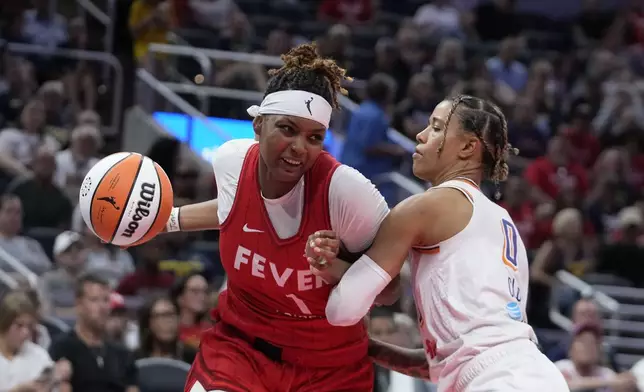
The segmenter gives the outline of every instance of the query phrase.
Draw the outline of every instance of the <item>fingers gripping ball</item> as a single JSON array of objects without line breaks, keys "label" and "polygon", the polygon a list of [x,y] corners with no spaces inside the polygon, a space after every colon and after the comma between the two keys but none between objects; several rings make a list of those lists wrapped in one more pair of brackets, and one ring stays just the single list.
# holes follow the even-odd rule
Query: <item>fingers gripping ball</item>
[{"label": "fingers gripping ball", "polygon": [[101,240],[119,246],[131,246],[144,243],[156,236],[165,226],[169,218],[173,204],[173,190],[167,175],[160,166],[149,158],[136,153],[121,152],[103,158],[87,174],[81,186],[79,197],[79,206],[84,221]]}]

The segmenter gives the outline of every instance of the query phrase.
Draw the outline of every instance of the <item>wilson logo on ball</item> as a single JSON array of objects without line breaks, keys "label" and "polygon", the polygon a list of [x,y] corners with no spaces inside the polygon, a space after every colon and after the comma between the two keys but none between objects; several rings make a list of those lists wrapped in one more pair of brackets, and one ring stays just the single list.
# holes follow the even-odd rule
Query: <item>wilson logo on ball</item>
[{"label": "wilson logo on ball", "polygon": [[138,201],[134,214],[126,229],[125,229],[121,235],[125,237],[131,238],[139,227],[139,222],[150,215],[150,206],[152,201],[153,201],[156,190],[156,185],[144,182],[141,186],[140,197],[142,200]]}]

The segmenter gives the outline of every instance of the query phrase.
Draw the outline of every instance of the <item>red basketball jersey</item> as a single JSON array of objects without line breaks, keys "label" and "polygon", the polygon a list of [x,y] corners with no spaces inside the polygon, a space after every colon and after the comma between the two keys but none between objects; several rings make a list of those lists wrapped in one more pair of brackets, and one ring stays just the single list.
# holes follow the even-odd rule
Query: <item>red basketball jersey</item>
[{"label": "red basketball jersey", "polygon": [[336,327],[329,324],[325,317],[325,307],[332,288],[310,272],[304,253],[308,236],[318,230],[330,230],[329,203],[329,185],[333,174],[339,163],[328,153],[322,152],[309,172],[305,176],[304,202],[300,227],[292,238],[280,239],[272,226],[262,198],[258,178],[259,148],[256,143],[248,150],[240,176],[233,206],[228,217],[221,227],[220,242],[220,251],[222,263],[228,275],[227,288],[219,298],[218,307],[214,313],[216,319],[233,326],[249,336],[263,339],[276,346],[293,350],[302,350],[302,357],[312,357],[313,362],[322,366],[339,365],[365,358],[367,347],[367,336],[363,323],[349,327]]}]

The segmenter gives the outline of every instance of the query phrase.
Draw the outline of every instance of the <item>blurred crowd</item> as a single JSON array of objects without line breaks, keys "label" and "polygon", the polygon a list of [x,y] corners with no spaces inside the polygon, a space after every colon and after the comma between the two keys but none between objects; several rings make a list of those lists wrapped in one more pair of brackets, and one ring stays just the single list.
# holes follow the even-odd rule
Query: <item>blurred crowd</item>
[{"label": "blurred crowd", "polygon": [[[395,171],[409,177],[408,151],[387,137],[391,127],[411,140],[426,126],[433,107],[445,97],[463,93],[495,101],[508,117],[509,140],[521,153],[511,161],[511,176],[505,184],[485,184],[484,190],[511,213],[531,256],[530,322],[539,332],[559,329],[550,319],[549,305],[552,298],[574,326],[543,346],[548,355],[560,368],[574,390],[637,391],[639,367],[621,368],[611,345],[603,343],[602,314],[596,302],[556,284],[555,274],[562,269],[590,282],[596,274],[609,275],[621,285],[644,288],[644,211],[644,2],[627,1],[617,8],[605,8],[596,0],[584,0],[578,13],[565,21],[517,12],[514,0],[408,0],[404,1],[342,0],[278,0],[267,2],[248,0],[136,0],[119,2],[115,54],[126,66],[144,67],[160,77],[241,90],[263,91],[267,80],[267,67],[246,63],[216,62],[212,79],[206,81],[190,61],[178,62],[147,50],[151,43],[177,43],[233,51],[280,55],[300,42],[316,40],[320,53],[335,59],[357,80],[347,87],[351,98],[360,103],[356,111],[337,113],[332,129],[345,137],[340,159],[376,182],[380,175]],[[101,98],[110,87],[95,63],[50,55],[55,48],[102,50],[88,20],[77,15],[75,2],[31,0],[29,4],[2,2],[0,9],[0,277],[8,288],[0,301],[0,391],[137,390],[136,359],[152,357],[169,358],[191,363],[202,331],[210,325],[208,310],[215,305],[225,277],[218,258],[217,233],[166,235],[128,251],[103,244],[84,225],[77,207],[79,186],[90,167],[107,152],[105,141],[113,137],[102,120],[110,108]],[[171,176],[177,206],[214,197],[211,176],[184,154],[178,141],[161,138],[147,153]],[[420,346],[409,289],[396,307],[375,309],[368,322],[371,335],[406,347]],[[211,97],[210,115],[245,119],[246,103]],[[376,385],[378,391],[393,390],[393,375],[379,370]],[[400,199],[400,191],[388,183],[378,186],[392,206]],[[8,42],[41,46],[41,54],[14,52]],[[27,281],[8,259],[16,259],[38,278],[37,283]],[[433,387],[415,379],[406,390],[429,391]]]}]

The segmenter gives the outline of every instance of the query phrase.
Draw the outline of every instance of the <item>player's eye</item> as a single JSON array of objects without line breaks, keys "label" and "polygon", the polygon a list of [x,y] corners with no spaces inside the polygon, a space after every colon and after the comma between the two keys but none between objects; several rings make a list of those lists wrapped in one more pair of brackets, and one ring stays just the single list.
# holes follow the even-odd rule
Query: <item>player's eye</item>
[{"label": "player's eye", "polygon": [[296,132],[294,128],[288,125],[282,125],[278,127],[286,134],[289,135],[294,135]]},{"label": "player's eye", "polygon": [[315,134],[310,136],[310,139],[315,142],[319,142],[323,141],[324,138],[320,135],[319,134]]}]

